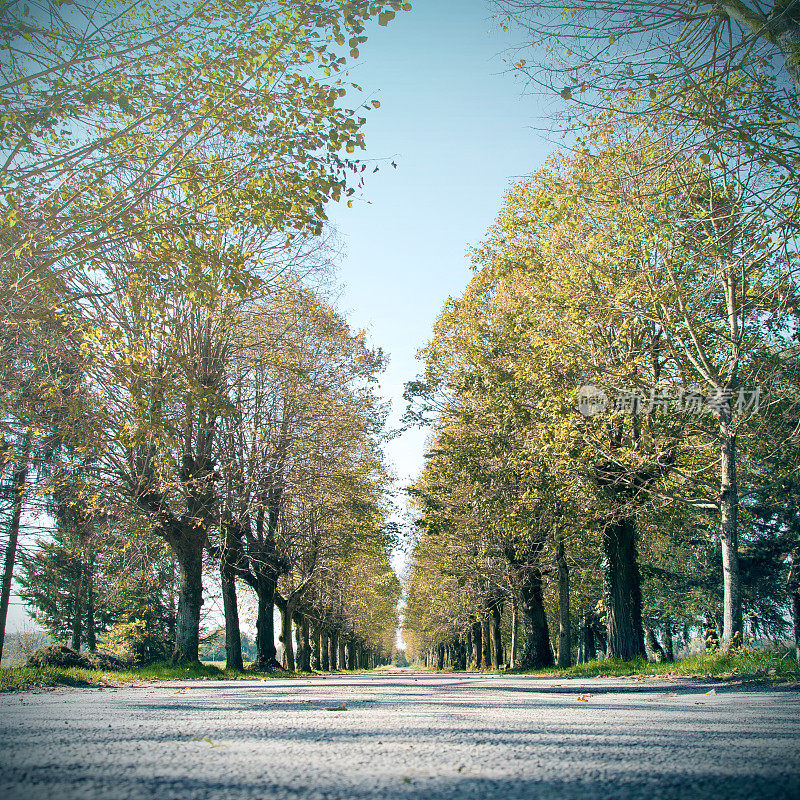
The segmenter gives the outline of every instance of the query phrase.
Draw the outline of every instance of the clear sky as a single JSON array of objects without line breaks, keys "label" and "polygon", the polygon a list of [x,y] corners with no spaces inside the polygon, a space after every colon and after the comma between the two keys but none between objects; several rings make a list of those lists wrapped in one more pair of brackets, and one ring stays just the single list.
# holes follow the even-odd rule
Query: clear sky
[{"label": "clear sky", "polygon": [[[509,183],[534,171],[554,147],[534,130],[547,124],[545,118],[553,111],[540,96],[523,96],[523,86],[506,69],[500,56],[514,41],[498,27],[486,0],[416,0],[412,11],[401,13],[385,28],[375,26],[350,76],[364,88],[364,98],[381,100],[381,109],[366,115],[367,158],[395,160],[397,169],[382,163],[380,172],[368,175],[363,195],[350,210],[343,204],[329,209],[347,250],[340,260],[339,280],[345,285],[340,305],[354,326],[366,328],[374,344],[387,350],[391,361],[381,386],[385,396],[392,401],[395,421],[403,413],[403,384],[416,376],[420,368],[414,354],[429,338],[434,322],[447,296],[460,294],[471,276],[466,251],[480,241],[496,216]],[[424,433],[412,430],[387,445],[388,454],[402,482],[417,475],[423,461]]]},{"label": "clear sky", "polygon": [[[376,159],[382,169],[373,175],[368,169],[366,186],[351,210],[343,203],[328,210],[344,244],[338,277],[343,289],[339,305],[354,327],[367,329],[373,344],[387,351],[391,362],[381,382],[382,394],[392,402],[395,425],[404,411],[403,386],[420,372],[415,353],[428,340],[435,320],[447,296],[460,294],[471,276],[466,250],[479,242],[497,214],[503,194],[510,182],[533,172],[554,147],[535,132],[551,111],[540,97],[523,96],[522,86],[506,70],[500,56],[514,41],[493,22],[491,8],[486,0],[412,0],[413,11],[400,13],[386,28],[374,25],[350,77],[364,88],[363,100],[379,99],[382,107],[366,115],[367,159]],[[423,461],[424,433],[415,429],[387,444],[388,456],[403,485],[418,474]],[[8,631],[13,631],[30,622],[16,595],[9,612]]]}]

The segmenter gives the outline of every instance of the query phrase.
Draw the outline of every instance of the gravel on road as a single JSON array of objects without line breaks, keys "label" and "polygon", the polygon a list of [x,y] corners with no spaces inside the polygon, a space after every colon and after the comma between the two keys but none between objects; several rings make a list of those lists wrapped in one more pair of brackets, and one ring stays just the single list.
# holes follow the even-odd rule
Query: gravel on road
[{"label": "gravel on road", "polygon": [[562,679],[527,676],[393,672],[292,679],[166,682],[105,689],[64,689],[0,695],[0,797],[4,800],[170,800],[285,799],[322,800],[478,798],[489,800],[591,800],[598,798],[795,800],[800,797],[800,691],[745,689],[722,684],[630,678]]}]

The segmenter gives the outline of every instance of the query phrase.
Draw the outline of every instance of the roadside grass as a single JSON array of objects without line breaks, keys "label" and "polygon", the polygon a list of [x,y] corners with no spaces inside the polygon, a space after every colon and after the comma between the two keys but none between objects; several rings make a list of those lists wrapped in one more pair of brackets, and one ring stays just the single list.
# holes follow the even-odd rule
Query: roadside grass
[{"label": "roadside grass", "polygon": [[650,662],[643,658],[625,662],[615,659],[596,660],[566,668],[551,668],[543,670],[521,671],[514,670],[513,674],[526,674],[559,677],[619,677],[648,676],[669,678],[678,677],[715,679],[733,681],[763,681],[775,683],[800,681],[800,667],[792,650],[744,650],[728,654],[721,652],[706,653],[685,657],[674,662],[664,663]]},{"label": "roadside grass", "polygon": [[158,663],[132,669],[119,671],[53,667],[38,668],[26,667],[0,668],[0,691],[16,690],[60,686],[105,686],[127,683],[154,681],[207,680],[220,680],[243,679],[255,677],[264,678],[270,677],[270,673],[242,672],[224,668],[224,662],[204,663],[200,662],[195,664],[174,665],[169,663]]},{"label": "roadside grass", "polygon": [[169,663],[157,663],[146,666],[120,671],[54,667],[37,668],[29,667],[0,668],[0,692],[61,686],[87,687],[92,686],[111,686],[129,683],[158,681],[213,680],[285,679],[354,674],[365,670],[324,672],[260,672],[249,670],[241,671],[225,668],[225,661],[210,661],[187,665],[176,665]]},{"label": "roadside grass", "polygon": [[[641,659],[625,662],[613,659],[597,660],[569,667],[527,671],[513,670],[506,673],[569,678],[624,677],[702,678],[736,682],[759,682],[773,684],[800,682],[800,669],[793,650],[745,650],[730,654],[715,652],[686,657],[670,663],[656,663]],[[154,681],[267,679],[274,678],[302,678],[314,675],[331,676],[355,673],[345,672],[308,673],[304,672],[289,673],[285,672],[264,673],[226,669],[223,662],[201,662],[190,665],[177,665],[162,663],[121,671],[49,667],[44,668],[16,667],[0,669],[0,691],[8,691],[61,686],[99,687]],[[414,664],[415,671],[434,671]]]}]

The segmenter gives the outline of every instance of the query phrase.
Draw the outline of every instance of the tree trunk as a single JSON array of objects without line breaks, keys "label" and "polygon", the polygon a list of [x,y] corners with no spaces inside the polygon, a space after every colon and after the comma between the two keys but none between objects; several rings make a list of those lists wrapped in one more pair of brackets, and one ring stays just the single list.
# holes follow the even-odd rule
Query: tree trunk
[{"label": "tree trunk", "polygon": [[489,613],[485,611],[481,623],[482,655],[482,667],[485,669],[490,669],[492,664],[491,645],[491,629]]},{"label": "tree trunk", "polygon": [[202,545],[194,548],[187,546],[177,553],[179,568],[179,594],[176,627],[176,639],[173,663],[198,662],[199,632],[200,615],[202,603]]},{"label": "tree trunk", "polygon": [[274,629],[274,603],[275,583],[272,579],[257,581],[256,588],[258,600],[258,611],[256,625],[256,661],[251,667],[259,671],[271,671],[281,668],[276,658],[277,652]]},{"label": "tree trunk", "polygon": [[504,663],[501,628],[501,620],[502,616],[500,603],[496,602],[492,607],[491,620],[492,666],[497,669]]},{"label": "tree trunk", "polygon": [[91,540],[87,546],[86,594],[86,636],[87,648],[89,652],[96,652],[96,633],[95,610],[94,581],[95,556],[94,549]]},{"label": "tree trunk", "polygon": [[440,643],[437,648],[437,660],[436,669],[441,672],[444,668],[444,663],[445,649],[444,644]]},{"label": "tree trunk", "polygon": [[27,479],[32,437],[32,431],[30,427],[26,432],[23,442],[22,457],[12,476],[12,494],[13,502],[11,519],[9,527],[9,537],[5,555],[2,585],[0,592],[0,660],[2,655],[14,568],[25,487]]},{"label": "tree trunk", "polygon": [[74,602],[71,635],[71,646],[73,650],[80,651],[83,637],[83,617],[84,609],[83,605],[85,565],[83,559],[83,552],[82,548],[72,555],[76,562],[73,590]]},{"label": "tree trunk", "polygon": [[322,671],[326,672],[330,670],[330,657],[331,645],[329,635],[326,633],[321,633],[321,646],[320,663]]},{"label": "tree trunk", "polygon": [[344,639],[340,634],[338,642],[338,656],[337,661],[338,669],[342,671],[346,669],[346,651]]},{"label": "tree trunk", "polygon": [[603,531],[603,544],[605,559],[604,583],[607,619],[607,656],[627,661],[646,654],[641,612],[641,587],[636,548],[636,526],[634,518],[628,518],[607,523]]},{"label": "tree trunk", "polygon": [[558,658],[558,666],[564,668],[571,666],[571,630],[569,584],[569,574],[563,539],[559,536],[556,547],[556,559],[558,572],[559,622]]},{"label": "tree trunk", "polygon": [[590,660],[588,656],[588,645],[589,625],[588,614],[584,611],[580,617],[578,635],[578,646],[577,663],[585,663]]},{"label": "tree trunk", "polygon": [[475,621],[472,626],[472,633],[473,651],[472,656],[473,664],[473,668],[480,669],[481,665],[482,651],[482,627],[480,621]]},{"label": "tree trunk", "polygon": [[176,561],[174,551],[170,551],[168,558],[169,568],[169,582],[167,598],[168,610],[168,617],[166,623],[166,629],[168,641],[174,649],[176,636],[177,618],[176,596],[175,592],[176,584]]},{"label": "tree trunk", "polygon": [[664,650],[658,640],[652,628],[646,625],[644,629],[645,635],[646,643],[653,654],[654,658],[657,663],[662,663],[667,660]]},{"label": "tree trunk", "polygon": [[305,613],[300,616],[300,639],[302,646],[302,653],[300,661],[300,668],[302,671],[311,672],[311,652],[312,648],[311,644],[309,620]]},{"label": "tree trunk", "polygon": [[178,606],[176,616],[175,647],[172,658],[173,663],[198,662],[199,630],[201,607],[203,603],[202,592],[202,567],[203,549],[207,540],[207,529],[182,518],[171,522],[158,530],[174,553],[178,566]]},{"label": "tree trunk", "polygon": [[511,607],[511,637],[510,668],[515,670],[517,661],[517,631],[518,627],[517,610],[517,602],[516,597],[512,594]]},{"label": "tree trunk", "polygon": [[338,634],[334,629],[329,636],[329,667],[330,671],[335,672],[339,668],[338,649]]},{"label": "tree trunk", "polygon": [[312,645],[311,656],[311,667],[314,671],[318,671],[322,669],[321,653],[322,649],[321,644],[321,640],[322,636],[320,628],[318,624],[311,625],[311,641]]},{"label": "tree trunk", "polygon": [[741,645],[743,640],[741,590],[738,547],[738,486],[736,470],[736,435],[730,430],[729,412],[720,421],[721,451],[721,484],[720,507],[722,559],[723,571],[723,646],[726,652]]},{"label": "tree trunk", "polygon": [[541,572],[537,566],[523,565],[519,567],[520,579],[520,593],[521,597],[520,610],[522,614],[523,630],[523,649],[518,666],[520,669],[527,670],[554,666],[553,652],[550,645],[548,624],[544,606]]},{"label": "tree trunk", "polygon": [[800,548],[796,548],[791,555],[791,564],[787,584],[787,590],[790,597],[796,655],[796,659],[800,664]]},{"label": "tree trunk", "polygon": [[282,610],[282,632],[281,637],[283,645],[285,661],[285,668],[290,672],[294,672],[296,668],[292,627],[294,616],[294,608],[295,604],[290,597]]},{"label": "tree trunk", "polygon": [[664,622],[664,652],[666,661],[670,662],[674,661],[674,648],[671,619],[667,617]]},{"label": "tree trunk", "polygon": [[220,570],[225,626],[226,668],[240,671],[244,669],[242,654],[240,627],[235,580],[233,571],[223,555],[220,566]]},{"label": "tree trunk", "polygon": [[355,642],[352,638],[347,644],[348,656],[348,669],[352,671],[358,668],[356,661],[356,646]]}]

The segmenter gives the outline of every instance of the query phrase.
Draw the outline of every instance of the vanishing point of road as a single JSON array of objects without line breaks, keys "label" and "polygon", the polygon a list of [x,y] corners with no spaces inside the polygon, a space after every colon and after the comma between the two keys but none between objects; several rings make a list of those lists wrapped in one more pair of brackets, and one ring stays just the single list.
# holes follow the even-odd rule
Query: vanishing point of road
[{"label": "vanishing point of road", "polygon": [[165,682],[98,690],[72,688],[0,695],[0,797],[4,800],[200,800],[312,798],[322,800],[478,798],[482,800],[586,800],[615,798],[793,800],[800,797],[800,692],[685,681],[541,678],[528,676],[431,674],[401,671],[295,679]]}]

